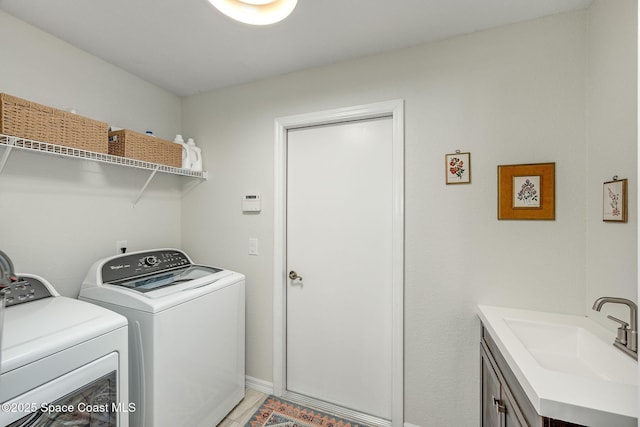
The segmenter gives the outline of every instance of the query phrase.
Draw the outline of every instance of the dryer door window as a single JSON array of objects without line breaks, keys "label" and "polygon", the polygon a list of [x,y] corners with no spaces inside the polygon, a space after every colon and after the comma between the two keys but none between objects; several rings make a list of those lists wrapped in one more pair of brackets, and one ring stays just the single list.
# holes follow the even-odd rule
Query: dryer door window
[{"label": "dryer door window", "polygon": [[37,426],[58,426],[62,427],[70,426],[113,427],[117,426],[116,407],[116,373],[115,371],[54,402],[41,404],[39,410],[32,413],[10,424],[9,427]]},{"label": "dryer door window", "polygon": [[25,394],[2,404],[3,411],[0,412],[0,422],[11,427],[26,426],[49,426],[53,427],[75,425],[95,427],[117,427],[118,412],[128,408],[120,408],[118,401],[117,366],[117,355],[112,353]]}]

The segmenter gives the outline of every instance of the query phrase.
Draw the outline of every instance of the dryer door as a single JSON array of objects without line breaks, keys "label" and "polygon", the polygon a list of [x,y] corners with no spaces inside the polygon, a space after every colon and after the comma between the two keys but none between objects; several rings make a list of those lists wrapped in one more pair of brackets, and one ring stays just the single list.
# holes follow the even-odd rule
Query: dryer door
[{"label": "dryer door", "polygon": [[118,356],[115,352],[96,360],[26,393],[1,404],[0,417],[0,425],[16,426],[57,426],[76,425],[108,427],[117,427],[119,417],[118,412],[127,411],[128,408],[120,408],[118,404],[118,387],[117,382]]}]

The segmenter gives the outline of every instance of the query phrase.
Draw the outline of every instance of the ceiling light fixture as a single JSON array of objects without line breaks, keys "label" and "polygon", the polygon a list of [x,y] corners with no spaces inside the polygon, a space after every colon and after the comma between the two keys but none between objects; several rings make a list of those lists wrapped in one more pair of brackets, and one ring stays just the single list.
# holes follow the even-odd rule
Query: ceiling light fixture
[{"label": "ceiling light fixture", "polygon": [[297,4],[297,0],[209,0],[210,3],[221,12],[235,20],[252,25],[269,25],[280,21],[286,18],[293,10]]}]

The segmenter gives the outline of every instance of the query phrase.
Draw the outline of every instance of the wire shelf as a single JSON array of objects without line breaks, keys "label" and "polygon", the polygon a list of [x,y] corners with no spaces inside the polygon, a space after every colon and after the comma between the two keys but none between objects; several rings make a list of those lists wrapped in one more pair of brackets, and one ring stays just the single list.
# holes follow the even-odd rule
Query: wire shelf
[{"label": "wire shelf", "polygon": [[0,134],[0,145],[9,148],[0,162],[0,172],[1,172],[12,148],[29,151],[64,157],[88,160],[98,162],[152,171],[203,179],[208,179],[208,173],[205,171],[196,171],[143,161],[106,154],[83,150],[60,145],[36,141],[8,135]]}]

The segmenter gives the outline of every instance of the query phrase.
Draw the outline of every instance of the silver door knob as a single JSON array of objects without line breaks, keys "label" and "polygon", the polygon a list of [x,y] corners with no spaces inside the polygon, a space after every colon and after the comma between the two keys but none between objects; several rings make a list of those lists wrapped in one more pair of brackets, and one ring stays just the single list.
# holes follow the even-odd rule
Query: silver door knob
[{"label": "silver door knob", "polygon": [[300,276],[293,270],[289,272],[288,276],[290,279],[295,281],[296,280],[302,281],[302,276]]}]

